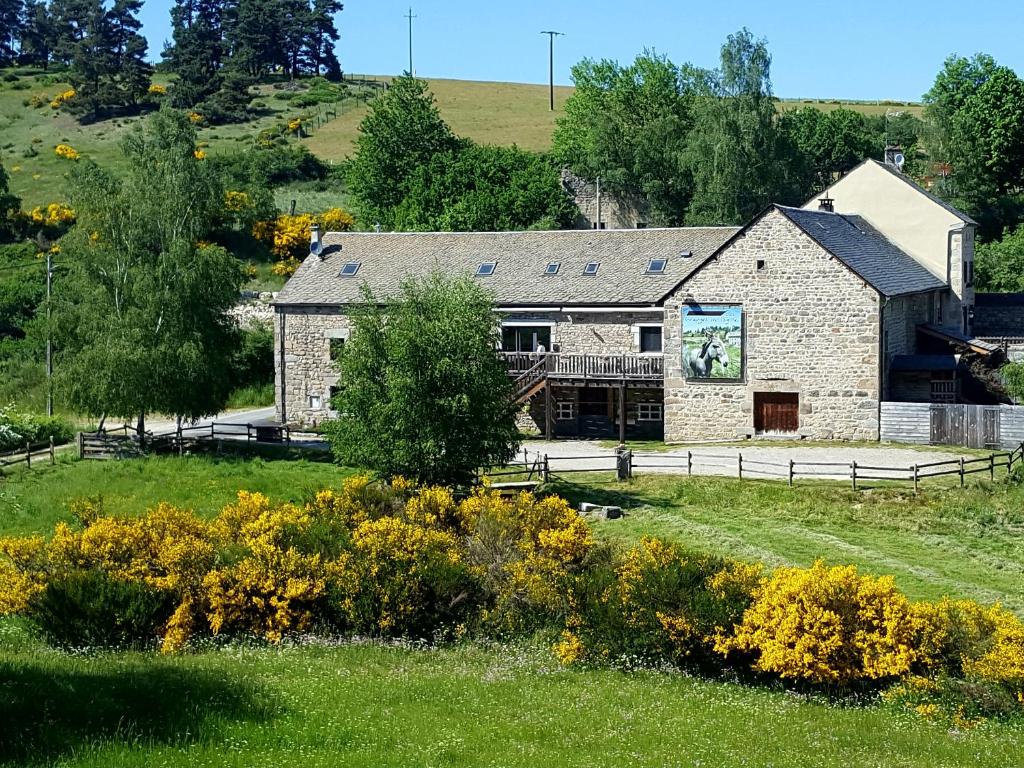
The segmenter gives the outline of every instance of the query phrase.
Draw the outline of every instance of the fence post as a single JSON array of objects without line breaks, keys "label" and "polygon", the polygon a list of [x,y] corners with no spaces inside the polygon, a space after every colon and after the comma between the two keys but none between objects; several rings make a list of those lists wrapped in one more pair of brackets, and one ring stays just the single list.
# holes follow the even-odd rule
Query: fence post
[{"label": "fence post", "polygon": [[964,458],[961,456],[959,460],[959,471],[960,487],[963,488],[965,483],[964,463]]},{"label": "fence post", "polygon": [[79,459],[84,458],[84,433],[80,431],[77,434],[77,438]]},{"label": "fence post", "polygon": [[26,444],[26,463],[28,468],[31,468],[31,443],[27,441]]},{"label": "fence post", "polygon": [[857,489],[857,476],[856,472],[857,468],[857,462],[852,460],[851,465],[851,474],[852,488],[855,492]]},{"label": "fence post", "polygon": [[690,476],[692,475],[692,452],[688,450],[687,455],[687,475]]},{"label": "fence post", "polygon": [[738,478],[741,482],[743,478],[743,464],[742,453],[738,451]]},{"label": "fence post", "polygon": [[794,478],[794,460],[790,458],[789,463],[788,480],[788,484],[791,488],[793,486]]},{"label": "fence post", "polygon": [[52,434],[49,439],[49,450],[50,456],[51,466],[55,465],[55,450],[54,439]]},{"label": "fence post", "polygon": [[550,474],[549,459],[547,454],[544,454],[543,459],[542,476],[545,483],[549,481]]},{"label": "fence post", "polygon": [[914,492],[916,496],[918,494],[919,474],[919,468],[917,464],[913,464],[913,482]]},{"label": "fence post", "polygon": [[990,469],[990,480],[994,482],[995,466],[994,457],[994,453],[989,455]]}]

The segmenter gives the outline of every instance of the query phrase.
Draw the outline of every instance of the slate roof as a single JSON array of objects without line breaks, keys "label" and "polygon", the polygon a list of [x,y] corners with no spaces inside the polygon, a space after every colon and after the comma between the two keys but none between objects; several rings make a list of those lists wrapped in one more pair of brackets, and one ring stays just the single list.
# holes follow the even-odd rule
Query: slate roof
[{"label": "slate roof", "polygon": [[947,288],[945,281],[935,276],[922,265],[868,224],[862,217],[815,210],[775,206],[805,233],[883,295],[889,297]]},{"label": "slate roof", "polygon": [[910,186],[941,207],[965,223],[972,225],[977,226],[977,222],[967,215],[949,203],[918,184],[912,179],[892,166],[874,159],[870,159],[864,162],[869,162],[875,164]]},{"label": "slate roof", "polygon": [[[579,230],[479,233],[325,233],[323,258],[308,257],[277,296],[274,304],[330,306],[361,302],[364,283],[379,300],[397,294],[403,278],[425,275],[437,268],[447,274],[475,274],[480,263],[497,262],[492,275],[474,279],[494,292],[498,306],[627,305],[655,305],[739,230],[734,227],[620,230]],[[663,274],[646,274],[651,258],[666,258],[667,266]],[[341,267],[356,261],[360,265],[354,277],[340,277]],[[585,265],[593,260],[601,263],[597,275],[584,275]],[[549,262],[561,262],[557,275],[544,274]]]}]

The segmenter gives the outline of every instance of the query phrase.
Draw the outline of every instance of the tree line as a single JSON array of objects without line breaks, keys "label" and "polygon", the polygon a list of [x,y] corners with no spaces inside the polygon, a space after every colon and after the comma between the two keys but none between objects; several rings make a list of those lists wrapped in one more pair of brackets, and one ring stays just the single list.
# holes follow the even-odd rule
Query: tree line
[{"label": "tree line", "polygon": [[[338,0],[176,0],[171,8],[172,38],[163,49],[161,67],[176,75],[170,94],[175,106],[201,110],[210,123],[242,119],[250,100],[249,86],[273,72],[290,77],[317,75],[340,77],[341,71],[335,48],[339,35],[334,18],[344,7]],[[16,65],[65,68],[75,94],[66,107],[81,116],[96,119],[117,111],[135,109],[149,89],[154,68],[146,59],[147,47],[138,16],[143,0],[0,0],[0,67]]]}]

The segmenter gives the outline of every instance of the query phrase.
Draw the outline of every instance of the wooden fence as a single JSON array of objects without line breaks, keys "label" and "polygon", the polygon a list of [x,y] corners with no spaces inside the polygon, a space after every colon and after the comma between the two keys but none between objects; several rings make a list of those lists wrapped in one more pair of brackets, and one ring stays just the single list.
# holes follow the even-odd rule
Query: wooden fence
[{"label": "wooden fence", "polygon": [[640,453],[627,450],[611,455],[551,457],[545,454],[534,454],[532,460],[529,451],[524,450],[523,460],[496,471],[480,471],[479,480],[488,479],[497,488],[527,489],[575,473],[614,473],[618,480],[628,480],[636,474],[646,473],[729,476],[740,480],[751,479],[785,480],[791,487],[800,479],[849,481],[854,491],[882,481],[910,483],[916,494],[922,482],[939,477],[957,477],[962,488],[968,476],[985,474],[994,481],[997,472],[1008,474],[1024,463],[1024,441],[1013,450],[994,452],[983,457],[924,462],[901,466],[870,465],[857,462],[823,462],[790,460],[786,462],[775,462],[745,457],[741,451],[734,454],[688,451],[684,454]]},{"label": "wooden fence", "polygon": [[14,451],[0,454],[0,475],[2,475],[5,468],[24,464],[28,469],[35,463],[42,461],[52,465],[56,463],[55,443],[52,437],[47,441],[34,444],[26,442],[25,447]]},{"label": "wooden fence", "polygon": [[167,432],[147,432],[140,438],[137,432],[126,426],[92,433],[79,433],[78,438],[78,453],[80,458],[100,460],[134,458],[153,453],[176,453],[181,455],[187,451],[202,450],[222,446],[229,443],[233,445],[274,444],[290,446],[292,442],[292,432],[288,426],[223,423],[214,422],[208,425],[190,427],[186,426]]},{"label": "wooden fence", "polygon": [[880,414],[880,437],[884,441],[932,445],[959,445],[976,448],[1000,448],[1010,450],[1024,442],[1024,406],[997,405],[993,406],[957,404],[882,402]]}]

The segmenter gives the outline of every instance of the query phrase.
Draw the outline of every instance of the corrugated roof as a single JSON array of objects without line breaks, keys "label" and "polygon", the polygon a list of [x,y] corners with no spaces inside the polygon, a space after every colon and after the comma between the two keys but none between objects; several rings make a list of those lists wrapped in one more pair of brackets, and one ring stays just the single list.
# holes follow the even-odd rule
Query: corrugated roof
[{"label": "corrugated roof", "polygon": [[[474,274],[482,263],[495,262],[494,274],[474,278],[494,292],[498,305],[654,305],[739,230],[733,227],[619,230],[581,230],[479,233],[330,233],[323,236],[323,259],[308,256],[274,301],[279,305],[337,305],[361,302],[364,283],[379,300],[396,295],[404,278],[427,275],[436,268],[448,274]],[[666,259],[663,273],[648,274],[650,259]],[[340,277],[341,268],[348,263],[360,264],[355,277]],[[601,263],[596,275],[584,275],[584,267],[592,261]],[[557,274],[544,273],[551,262],[560,262]]]},{"label": "corrugated roof", "polygon": [[822,211],[776,206],[780,211],[810,237],[882,294],[889,297],[945,288],[946,284],[913,258],[874,229],[862,217]]}]

